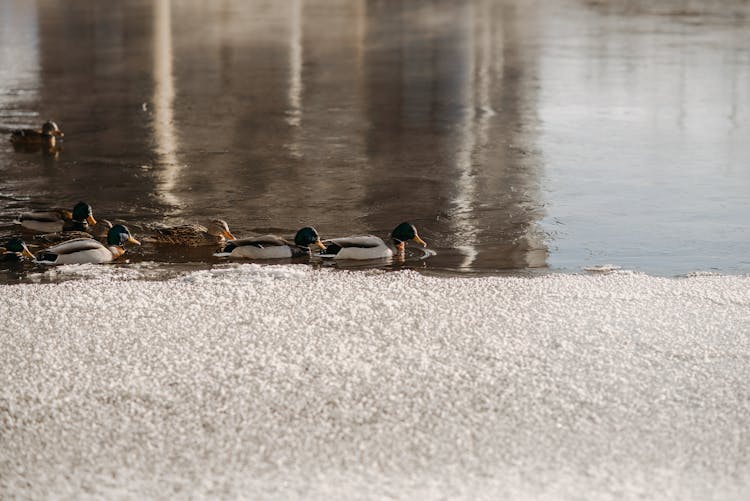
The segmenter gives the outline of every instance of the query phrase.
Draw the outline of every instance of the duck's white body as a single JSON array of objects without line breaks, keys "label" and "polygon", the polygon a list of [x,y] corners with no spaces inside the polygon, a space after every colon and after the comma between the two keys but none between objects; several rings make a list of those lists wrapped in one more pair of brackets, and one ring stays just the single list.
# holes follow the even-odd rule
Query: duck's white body
[{"label": "duck's white body", "polygon": [[298,257],[309,254],[307,250],[299,247],[275,235],[264,235],[262,236],[229,241],[225,247],[224,251],[216,254],[218,256],[227,256],[233,258],[258,259],[281,259],[294,257]]},{"label": "duck's white body", "polygon": [[55,211],[47,211],[43,212],[28,212],[21,214],[20,221],[22,228],[32,231],[44,233],[52,233],[62,231],[65,221],[61,212]]},{"label": "duck's white body", "polygon": [[229,257],[236,258],[265,259],[277,259],[292,258],[292,249],[288,246],[278,246],[261,248],[253,246],[242,246],[234,249],[229,255]]},{"label": "duck's white body", "polygon": [[[323,242],[327,245],[333,244],[342,248],[333,256],[333,259],[342,260],[368,260],[389,258],[394,255],[393,250],[379,237],[372,235],[364,235],[360,236],[352,236],[333,239]],[[322,257],[327,257],[324,253]]]},{"label": "duck's white body", "polygon": [[111,262],[124,253],[124,248],[116,246],[106,246],[94,239],[83,238],[79,238],[55,245],[41,252],[37,256],[37,262],[50,265],[75,264],[83,264],[90,263],[95,264]]}]

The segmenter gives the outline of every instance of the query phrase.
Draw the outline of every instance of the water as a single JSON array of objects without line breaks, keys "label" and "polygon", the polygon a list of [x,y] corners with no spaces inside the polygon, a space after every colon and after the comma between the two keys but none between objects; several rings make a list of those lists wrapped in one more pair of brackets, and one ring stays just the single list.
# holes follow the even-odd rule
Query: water
[{"label": "water", "polygon": [[[750,6],[745,2],[596,2],[359,2],[339,1],[239,2],[45,2],[6,0],[0,5],[0,126],[4,131],[54,118],[67,135],[60,155],[16,152],[8,141],[0,141],[0,239],[18,231],[12,222],[21,211],[89,201],[97,217],[125,221],[139,238],[159,225],[225,218],[236,235],[272,231],[289,234],[310,223],[325,237],[367,232],[385,236],[401,220],[411,220],[437,255],[427,260],[410,259],[403,266],[439,273],[493,273],[538,270],[578,271],[593,265],[611,264],[659,275],[677,275],[703,269],[733,274],[750,272],[750,118]],[[181,262],[197,268],[221,262],[204,251],[164,251],[148,245],[127,251],[131,261]],[[1,281],[19,272],[2,265]]]}]

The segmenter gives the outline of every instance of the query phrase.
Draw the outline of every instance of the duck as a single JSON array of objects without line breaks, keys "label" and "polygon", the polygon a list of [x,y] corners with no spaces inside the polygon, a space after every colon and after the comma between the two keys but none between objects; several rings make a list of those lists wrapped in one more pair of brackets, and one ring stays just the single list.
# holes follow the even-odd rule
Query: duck
[{"label": "duck", "polygon": [[19,238],[10,238],[0,254],[0,261],[5,262],[15,262],[22,261],[24,257],[29,257],[33,259],[34,255],[31,253],[23,240]]},{"label": "duck", "polygon": [[57,124],[52,121],[47,121],[42,125],[41,129],[19,129],[11,131],[11,142],[16,143],[38,143],[47,142],[54,144],[57,138],[61,138],[65,135],[60,130]]},{"label": "duck", "polygon": [[194,247],[206,245],[221,245],[227,240],[235,240],[234,236],[230,231],[227,222],[221,219],[214,219],[206,226],[194,224],[190,224],[158,229],[154,235],[145,240],[153,243],[171,245],[181,245],[190,247]]},{"label": "duck", "polygon": [[368,260],[389,258],[395,256],[403,256],[405,251],[405,243],[410,240],[427,248],[426,243],[420,238],[414,225],[408,222],[404,222],[395,227],[390,236],[393,242],[395,252],[379,237],[372,235],[357,235],[326,240],[322,243],[326,246],[325,253],[321,253],[319,257],[341,260]]},{"label": "duck", "polygon": [[140,246],[140,242],[131,235],[127,227],[121,224],[116,224],[108,232],[106,246],[93,238],[80,238],[57,244],[36,254],[36,262],[47,265],[80,264],[92,263],[97,264],[110,262],[122,256],[125,252],[124,246],[126,242]]},{"label": "duck", "polygon": [[214,256],[236,258],[265,259],[276,259],[306,257],[311,255],[310,246],[314,245],[320,249],[326,249],[314,227],[305,227],[296,232],[294,242],[290,242],[283,238],[272,234],[230,241]]},{"label": "duck", "polygon": [[64,209],[53,209],[46,211],[41,211],[27,212],[20,215],[20,223],[23,228],[32,231],[44,233],[52,233],[62,231],[87,231],[90,225],[94,225],[97,223],[91,207],[88,203],[80,201],[75,205],[72,212]]},{"label": "duck", "polygon": [[111,222],[105,219],[99,219],[95,225],[89,227],[87,231],[80,231],[74,230],[43,234],[36,237],[39,240],[48,244],[53,243],[57,243],[79,238],[94,238],[98,240],[106,240],[108,232],[113,226]]},{"label": "duck", "polygon": [[96,239],[101,240],[106,239],[110,230],[112,229],[113,225],[111,221],[104,219],[102,219],[97,221],[92,228],[91,228],[86,232]]}]

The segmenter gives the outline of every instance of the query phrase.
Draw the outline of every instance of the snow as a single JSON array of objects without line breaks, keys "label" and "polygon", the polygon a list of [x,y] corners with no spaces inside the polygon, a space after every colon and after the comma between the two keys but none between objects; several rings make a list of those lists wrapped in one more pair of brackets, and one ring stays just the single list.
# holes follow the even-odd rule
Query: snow
[{"label": "snow", "polygon": [[49,283],[0,286],[0,491],[3,497],[222,497],[256,499],[681,499],[750,499],[750,277],[700,274],[676,279],[613,271],[604,274],[466,278],[429,277],[412,272],[350,272],[291,266],[236,265],[181,274],[169,280],[149,280],[149,265],[58,267],[67,280]]}]

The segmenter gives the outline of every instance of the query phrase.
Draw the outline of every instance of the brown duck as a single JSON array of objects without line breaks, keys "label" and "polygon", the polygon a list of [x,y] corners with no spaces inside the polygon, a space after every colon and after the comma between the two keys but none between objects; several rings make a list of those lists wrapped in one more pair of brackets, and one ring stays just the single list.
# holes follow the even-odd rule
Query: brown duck
[{"label": "brown duck", "polygon": [[54,144],[57,138],[61,138],[65,135],[60,130],[57,124],[52,121],[47,121],[42,125],[41,129],[19,129],[11,131],[11,142],[21,144],[43,143],[46,142]]},{"label": "brown duck", "polygon": [[192,247],[207,245],[218,245],[222,243],[226,240],[234,240],[234,237],[230,231],[225,220],[218,219],[214,219],[206,226],[194,224],[190,224],[158,229],[153,235],[145,239],[145,241],[158,244],[187,246]]}]

